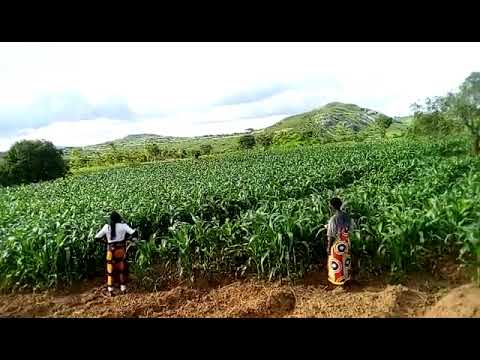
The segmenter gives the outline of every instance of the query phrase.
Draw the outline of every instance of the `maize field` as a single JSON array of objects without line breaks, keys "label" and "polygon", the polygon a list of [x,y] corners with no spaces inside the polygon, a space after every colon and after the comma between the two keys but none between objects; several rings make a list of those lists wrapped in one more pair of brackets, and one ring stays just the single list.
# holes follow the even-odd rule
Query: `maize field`
[{"label": "maize field", "polygon": [[179,277],[189,277],[199,272],[207,274],[253,274],[267,279],[300,277],[324,257],[324,226],[329,218],[328,200],[335,195],[344,200],[346,209],[358,225],[352,237],[352,254],[359,262],[361,271],[397,274],[429,268],[440,255],[448,255],[470,264],[478,264],[480,257],[480,159],[468,155],[468,142],[461,139],[428,141],[400,139],[382,142],[319,145],[292,149],[235,153],[221,157],[153,164],[132,168],[118,168],[37,184],[0,189],[0,287],[5,288],[46,288],[71,283],[97,273],[104,263],[104,247],[94,240],[95,233],[103,226],[110,211],[117,210],[131,226],[139,230],[141,237],[129,259],[137,273],[146,271],[156,264],[167,264],[175,268]]}]

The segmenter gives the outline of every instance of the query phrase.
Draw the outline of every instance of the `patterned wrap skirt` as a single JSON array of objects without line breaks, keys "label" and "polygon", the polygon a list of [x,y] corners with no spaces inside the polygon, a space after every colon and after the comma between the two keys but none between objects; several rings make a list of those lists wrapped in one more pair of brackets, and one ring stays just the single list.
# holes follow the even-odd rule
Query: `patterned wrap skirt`
[{"label": "patterned wrap skirt", "polygon": [[128,264],[126,260],[126,241],[114,243],[109,243],[107,246],[106,262],[107,282],[107,286],[112,286],[116,284],[125,285],[127,281],[128,269]]},{"label": "patterned wrap skirt", "polygon": [[333,284],[338,285],[342,285],[346,283],[350,279],[351,273],[351,263],[352,261],[350,253],[350,243],[349,239],[348,232],[342,231],[337,238],[331,247],[330,252],[328,258],[328,280]]}]

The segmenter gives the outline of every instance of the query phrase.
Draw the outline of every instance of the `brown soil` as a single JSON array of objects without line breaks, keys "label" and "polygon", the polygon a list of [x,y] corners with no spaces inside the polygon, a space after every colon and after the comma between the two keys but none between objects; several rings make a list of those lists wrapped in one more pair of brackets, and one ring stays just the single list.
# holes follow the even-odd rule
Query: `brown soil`
[{"label": "brown soil", "polygon": [[436,304],[425,313],[425,317],[471,317],[480,318],[480,287],[473,284],[467,284],[454,289],[448,293]]},{"label": "brown soil", "polygon": [[363,279],[353,282],[346,288],[335,287],[328,284],[325,273],[319,272],[311,273],[300,282],[292,284],[266,282],[257,280],[241,280],[209,282],[205,280],[192,284],[173,284],[157,291],[149,292],[136,287],[134,281],[130,285],[128,294],[109,297],[101,280],[86,282],[68,291],[61,291],[21,294],[0,295],[0,317],[424,317],[448,316],[463,317],[480,317],[480,288],[474,285],[463,285],[467,282],[450,269],[447,276],[416,276],[406,280],[402,285],[389,285],[382,279]]}]

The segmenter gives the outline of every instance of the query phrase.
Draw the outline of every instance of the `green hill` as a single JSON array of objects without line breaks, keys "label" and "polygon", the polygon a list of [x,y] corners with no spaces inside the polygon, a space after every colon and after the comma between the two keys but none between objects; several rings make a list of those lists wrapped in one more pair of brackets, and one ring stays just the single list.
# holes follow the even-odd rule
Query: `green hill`
[{"label": "green hill", "polygon": [[[209,135],[193,137],[175,137],[152,134],[139,134],[129,135],[123,138],[99,144],[86,146],[77,148],[88,152],[101,152],[110,149],[112,145],[117,148],[128,149],[143,148],[146,143],[152,142],[157,144],[162,149],[166,148],[175,149],[181,149],[190,150],[197,149],[202,145],[211,145],[215,148],[214,152],[223,152],[234,147],[241,133],[235,133],[233,134],[229,134]],[[68,147],[65,152],[68,154],[75,148],[73,147]]]},{"label": "green hill", "polygon": [[267,128],[267,130],[273,130],[273,131],[285,129],[300,130],[311,125],[320,126],[327,128],[333,128],[337,125],[340,124],[355,131],[357,131],[366,126],[380,115],[384,114],[370,109],[360,107],[354,104],[348,104],[337,102],[332,102],[320,108],[307,112],[286,118]]},{"label": "green hill", "polygon": [[[269,132],[278,130],[295,131],[301,130],[312,126],[316,127],[321,126],[327,129],[333,129],[339,124],[356,131],[360,130],[376,119],[379,116],[384,114],[377,111],[361,107],[357,105],[338,102],[332,102],[322,107],[300,114],[288,117],[265,129],[252,132],[255,133]],[[82,147],[86,151],[101,151],[109,149],[113,145],[119,148],[137,148],[142,147],[148,142],[155,142],[162,148],[182,148],[188,150],[195,149],[204,144],[208,144],[214,147],[214,152],[223,152],[237,147],[238,137],[245,133],[210,135],[191,137],[179,137],[165,136],[153,134],[137,134],[129,135],[123,138],[100,144]],[[394,117],[393,123],[389,132],[401,133],[407,128],[412,116]],[[73,148],[69,148],[65,150],[67,153]]]},{"label": "green hill", "polygon": [[169,143],[179,141],[183,139],[183,138],[172,137],[168,136],[164,136],[153,134],[132,134],[120,139],[115,140],[99,144],[87,146],[83,147],[83,150],[94,151],[99,151],[104,150],[108,148],[112,145],[116,147],[136,147],[143,146],[147,142],[152,141],[156,143]]}]

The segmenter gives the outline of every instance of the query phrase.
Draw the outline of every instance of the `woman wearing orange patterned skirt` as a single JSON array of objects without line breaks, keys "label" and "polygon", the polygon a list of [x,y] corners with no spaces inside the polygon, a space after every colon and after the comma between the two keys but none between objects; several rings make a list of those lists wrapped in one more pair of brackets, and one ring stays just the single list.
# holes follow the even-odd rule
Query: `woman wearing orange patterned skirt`
[{"label": "woman wearing orange patterned skirt", "polygon": [[105,225],[96,235],[95,238],[98,239],[107,238],[107,247],[106,262],[107,280],[108,292],[113,297],[114,285],[119,284],[122,294],[126,293],[126,286],[128,271],[128,265],[126,259],[126,234],[132,235],[136,232],[121,220],[122,219],[117,212],[113,212],[110,216],[110,223]]},{"label": "woman wearing orange patterned skirt", "polygon": [[328,258],[327,262],[328,276],[328,280],[335,285],[344,285],[351,277],[351,261],[349,232],[353,229],[354,223],[346,213],[341,210],[342,202],[339,198],[332,198],[330,201],[330,208],[335,214],[331,217],[327,226],[327,254]]}]

